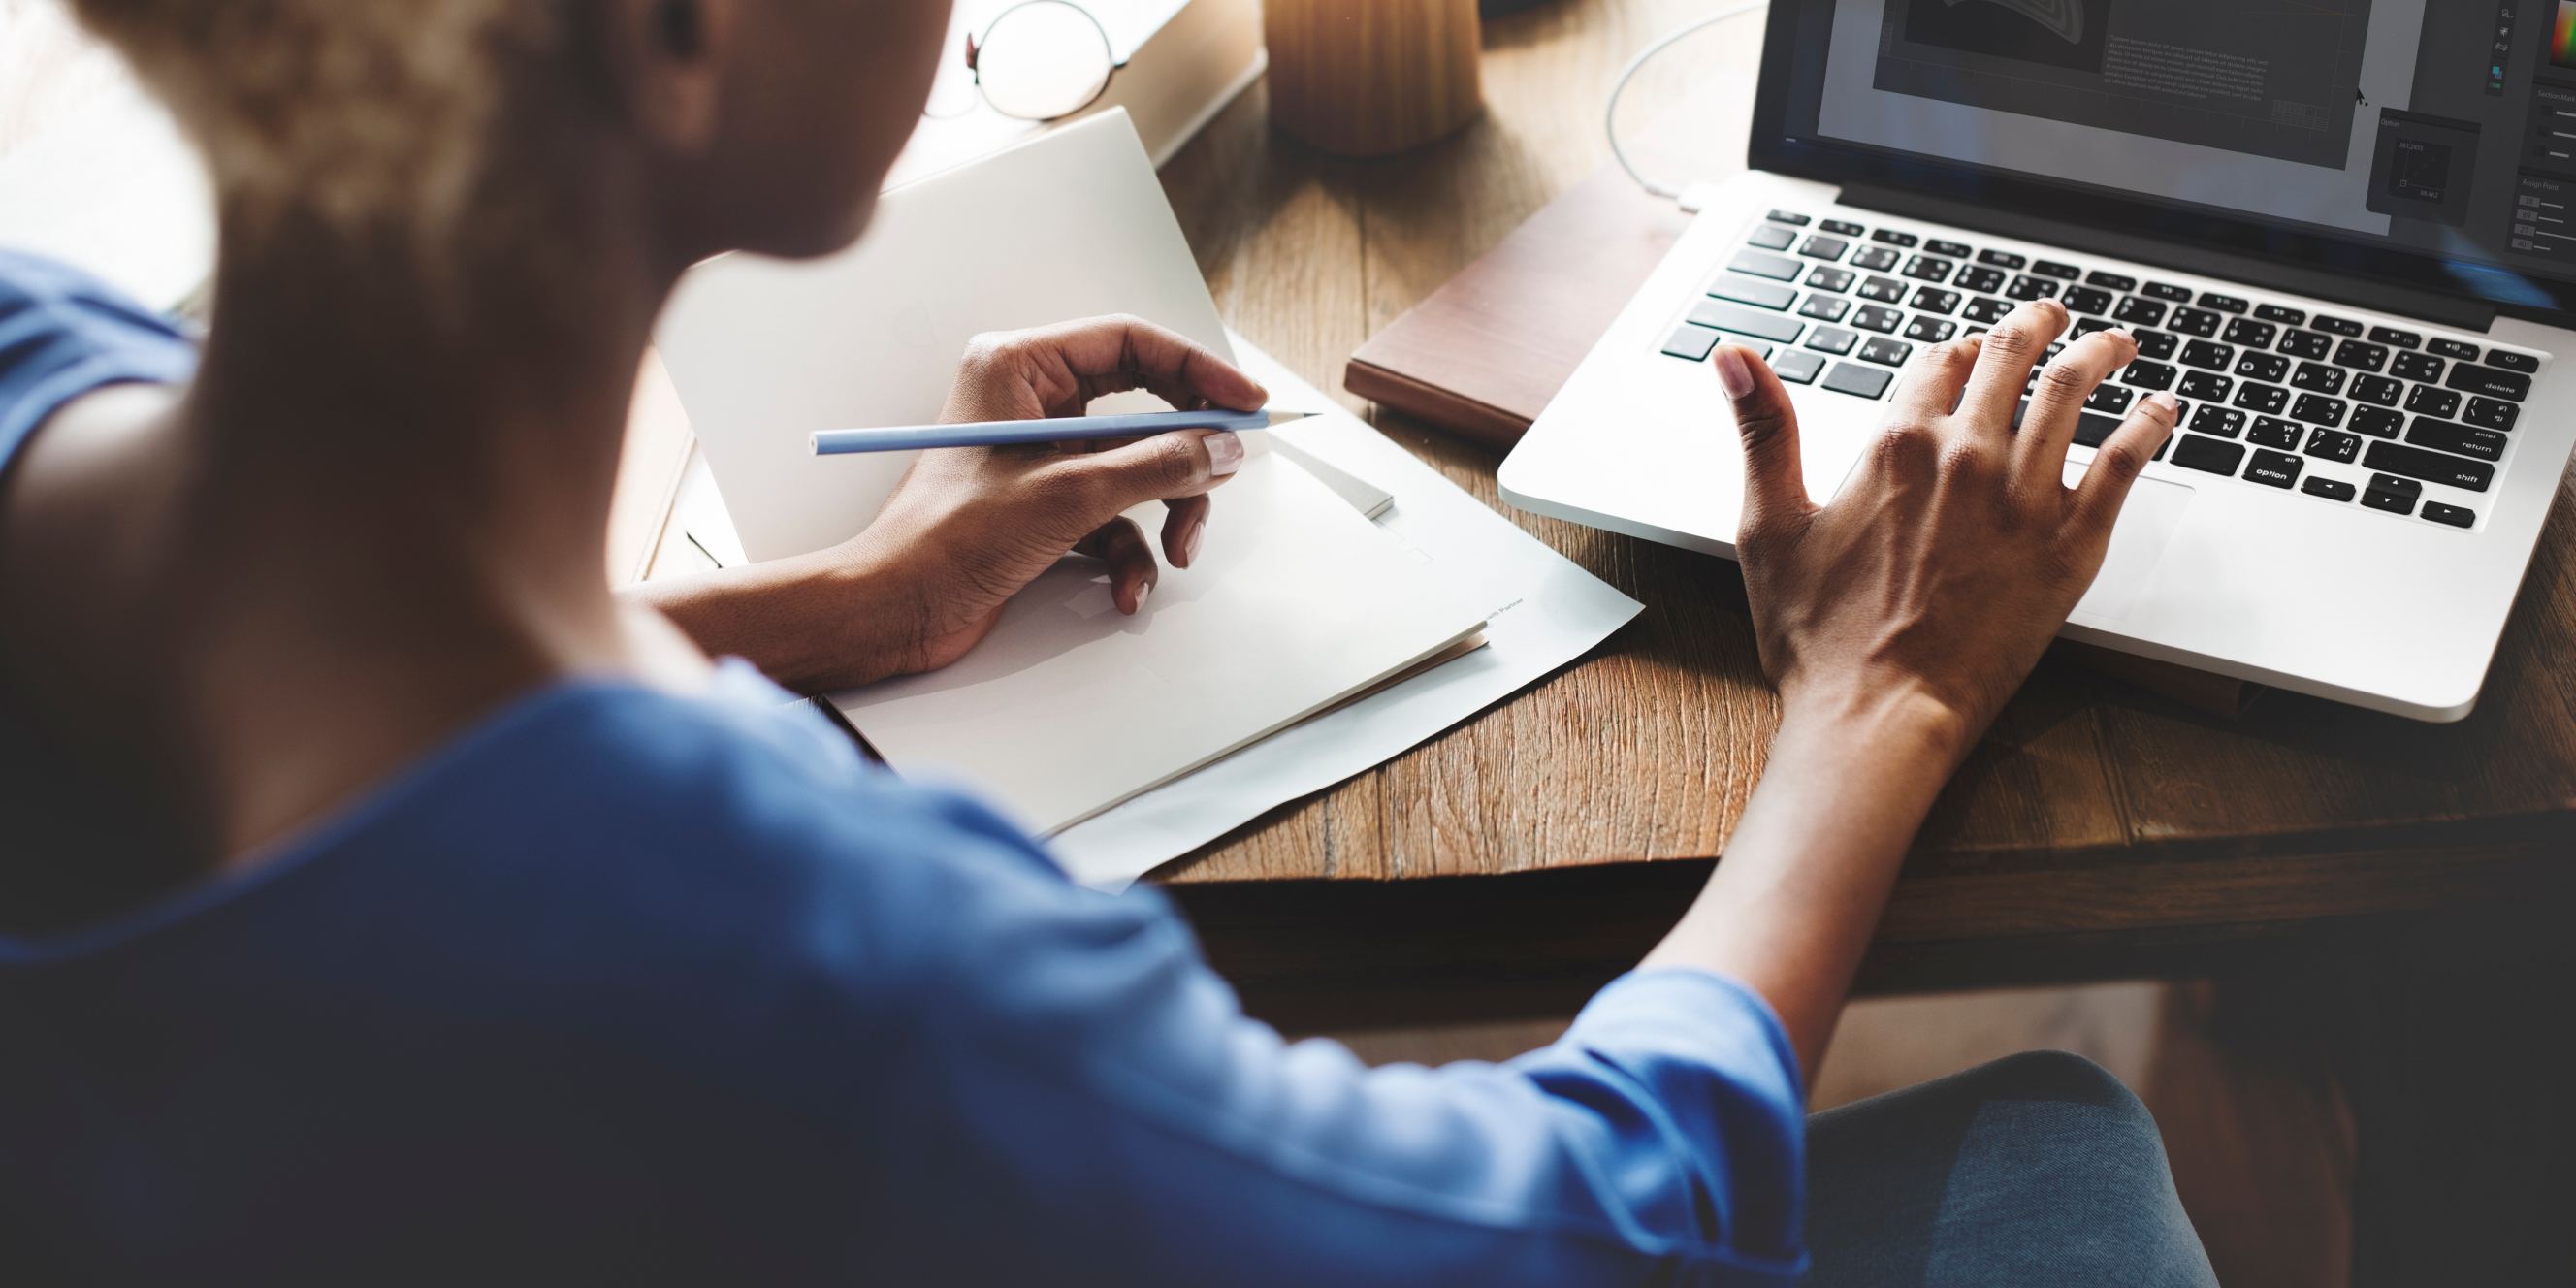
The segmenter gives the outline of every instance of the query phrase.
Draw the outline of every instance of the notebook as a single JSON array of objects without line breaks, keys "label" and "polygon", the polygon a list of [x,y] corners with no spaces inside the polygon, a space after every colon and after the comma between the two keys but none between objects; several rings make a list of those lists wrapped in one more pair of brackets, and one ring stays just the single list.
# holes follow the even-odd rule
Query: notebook
[{"label": "notebook", "polygon": [[[1070,558],[1010,602],[992,633],[955,667],[834,696],[832,701],[899,773],[966,779],[1036,832],[1055,833],[1395,677],[1475,637],[1491,607],[1458,595],[1428,562],[1369,521],[1347,475],[1330,486],[1255,432],[1242,471],[1218,491],[1198,567],[1167,570],[1142,614],[1117,614],[1097,563]],[[832,545],[865,527],[908,467],[912,453],[816,459],[805,439],[816,428],[933,421],[967,340],[976,333],[1119,311],[1151,318],[1231,358],[1233,351],[1139,140],[1120,111],[1063,127],[992,158],[888,191],[867,238],[847,252],[803,265],[727,255],[691,270],[665,316],[657,344],[750,558],[767,559]],[[1159,505],[1135,514],[1152,531]]]}]

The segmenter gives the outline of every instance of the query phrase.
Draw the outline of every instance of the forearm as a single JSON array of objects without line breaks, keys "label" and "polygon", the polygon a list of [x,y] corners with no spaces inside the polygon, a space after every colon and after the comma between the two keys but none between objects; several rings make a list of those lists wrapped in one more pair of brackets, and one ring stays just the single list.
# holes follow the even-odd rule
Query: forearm
[{"label": "forearm", "polygon": [[1957,717],[1937,704],[1902,690],[1793,704],[1771,749],[1768,765],[1707,887],[1644,964],[1697,966],[1746,983],[1773,1006],[1812,1079],[1905,855],[1930,806],[1970,742]]},{"label": "forearm", "polygon": [[907,641],[896,638],[909,616],[882,608],[895,593],[891,579],[837,549],[697,575],[644,582],[624,592],[631,601],[660,611],[711,656],[740,656],[784,687],[805,693],[850,687],[901,672]]}]

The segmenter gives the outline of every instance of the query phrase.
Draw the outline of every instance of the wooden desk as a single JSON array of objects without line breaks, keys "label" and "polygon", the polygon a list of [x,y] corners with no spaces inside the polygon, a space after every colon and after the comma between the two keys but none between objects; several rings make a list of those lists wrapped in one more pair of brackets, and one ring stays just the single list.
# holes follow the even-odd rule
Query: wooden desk
[{"label": "wooden desk", "polygon": [[[2426,725],[2276,692],[2233,721],[2197,713],[2058,659],[2044,666],[1943,796],[1889,908],[1865,983],[1879,990],[2192,969],[2328,919],[2409,912],[2516,894],[2568,875],[2576,852],[2576,515],[2562,495],[2477,713],[2457,726]],[[1412,754],[1245,828],[1161,872],[1255,1012],[1294,1027],[1562,1012],[1636,957],[1676,914],[1739,818],[1775,724],[1733,564],[1505,509],[1495,494],[1496,455],[1387,413],[1377,426],[1568,556],[1649,605],[1643,617],[1590,657]],[[1708,4],[1570,0],[1487,26],[1485,121],[1420,153],[1364,163],[1323,156],[1267,129],[1258,86],[1164,168],[1163,179],[1228,322],[1319,386],[1335,390],[1350,351],[1607,158],[1599,112],[1610,79],[1634,48]],[[1743,138],[1760,20],[1730,23],[1680,49],[1722,93],[1687,122],[1707,139]]]}]

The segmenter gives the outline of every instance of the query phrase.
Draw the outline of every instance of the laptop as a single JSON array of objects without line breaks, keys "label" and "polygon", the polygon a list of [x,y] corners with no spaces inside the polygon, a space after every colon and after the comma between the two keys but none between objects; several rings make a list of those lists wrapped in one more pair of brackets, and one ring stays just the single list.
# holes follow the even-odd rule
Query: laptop
[{"label": "laptop", "polygon": [[1794,393],[1809,489],[1823,502],[1849,477],[1907,366],[1930,345],[1989,326],[2022,300],[2058,299],[2081,332],[2129,325],[2141,354],[2092,396],[2067,470],[2071,483],[2137,397],[2168,389],[2183,401],[2181,427],[2135,487],[2100,577],[2065,627],[2065,637],[2421,720],[2455,721],[2472,710],[2576,436],[2576,318],[2576,0],[2315,0],[2264,9],[2229,0],[1771,0],[1747,173],[1684,193],[1693,223],[1500,469],[1501,492],[1517,507],[1731,558],[1743,486],[1739,442],[1707,356],[1723,340],[1761,349]]}]

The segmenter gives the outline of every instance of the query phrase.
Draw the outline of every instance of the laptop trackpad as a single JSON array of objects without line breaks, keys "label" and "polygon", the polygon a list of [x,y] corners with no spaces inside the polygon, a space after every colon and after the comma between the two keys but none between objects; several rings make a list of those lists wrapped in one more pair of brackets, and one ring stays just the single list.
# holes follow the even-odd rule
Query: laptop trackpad
[{"label": "laptop trackpad", "polygon": [[[2151,582],[2167,546],[2191,502],[2194,489],[2187,485],[2151,477],[2137,478],[2120,514],[2101,571],[2071,616],[2097,624],[2109,624],[2125,617]],[[2069,464],[2065,476],[2068,486],[2074,486],[2084,474],[2085,465]]]}]

